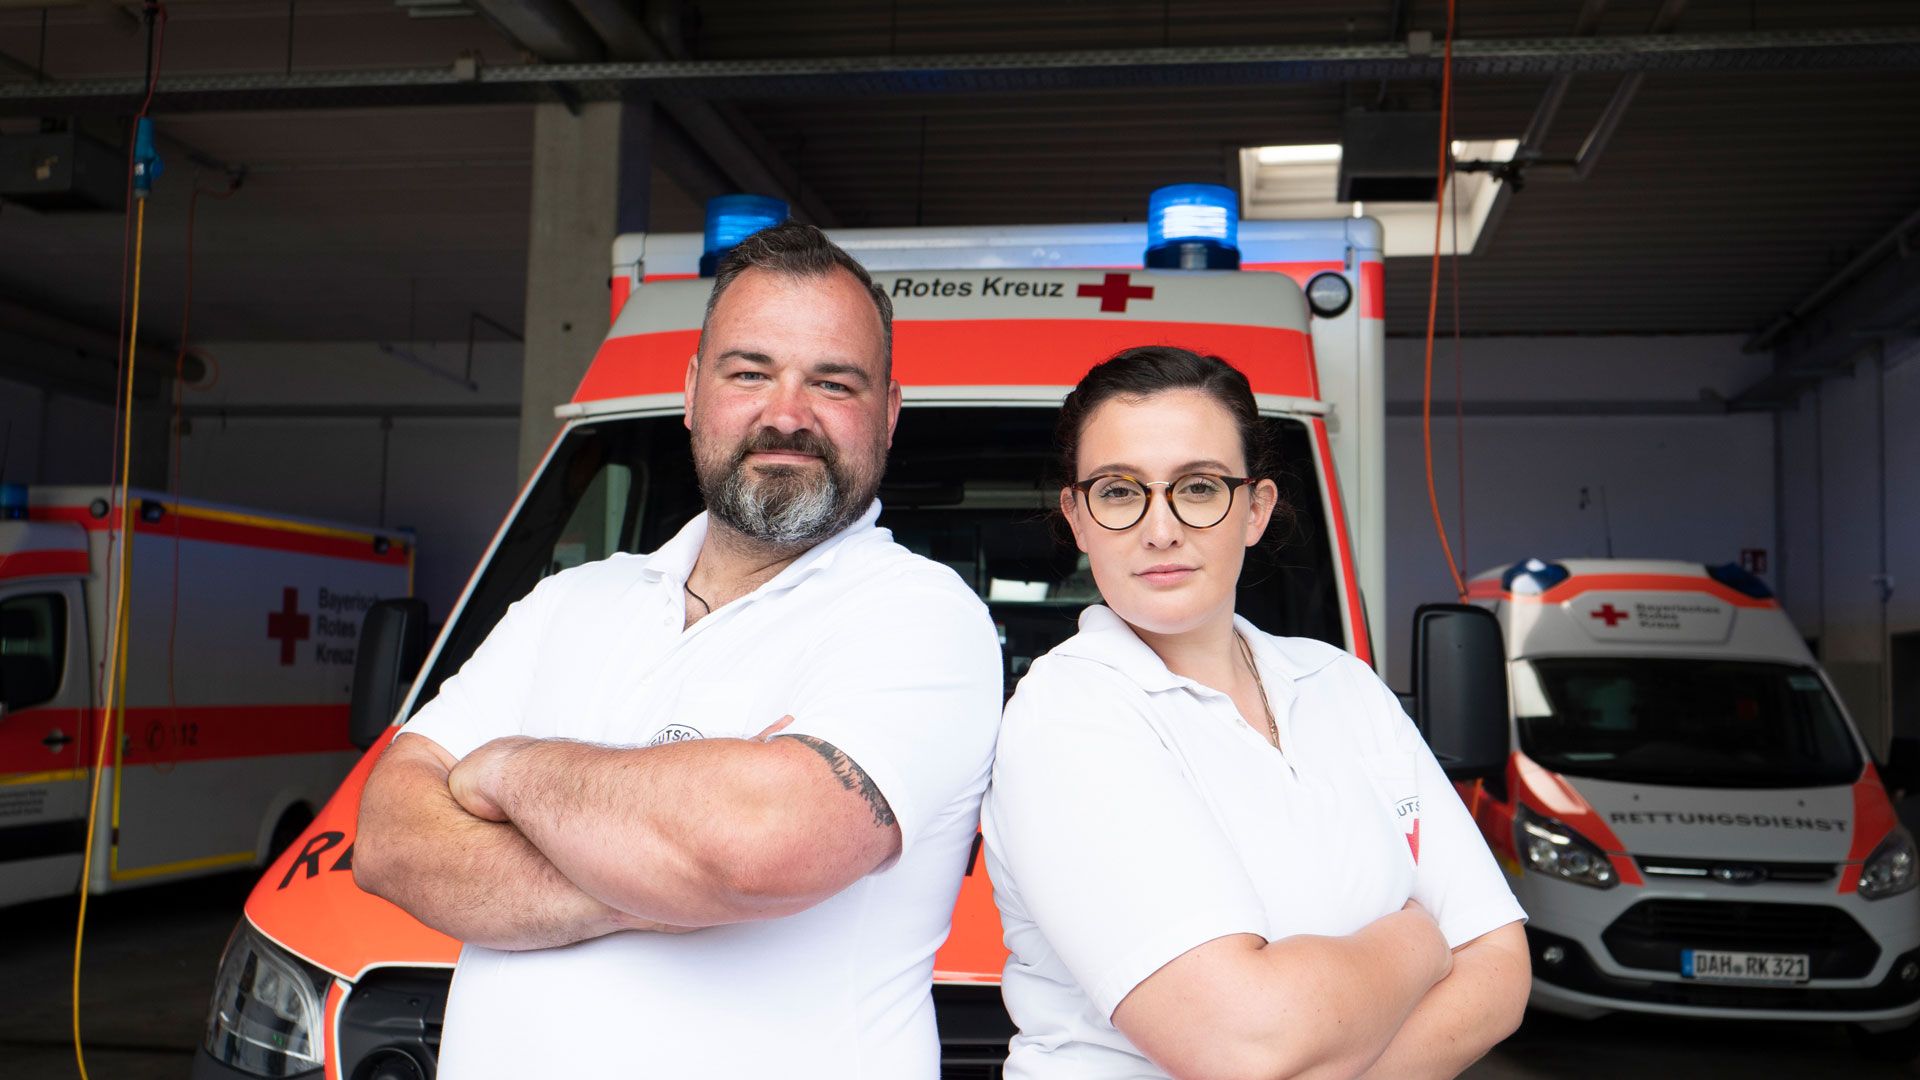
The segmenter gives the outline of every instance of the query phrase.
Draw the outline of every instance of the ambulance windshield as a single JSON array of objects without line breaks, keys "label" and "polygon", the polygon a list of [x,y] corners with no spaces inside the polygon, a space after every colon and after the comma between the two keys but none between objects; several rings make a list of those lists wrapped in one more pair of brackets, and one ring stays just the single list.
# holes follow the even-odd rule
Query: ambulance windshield
[{"label": "ambulance windshield", "polygon": [[[1053,429],[1057,408],[1033,406],[963,406],[910,404],[902,415],[880,495],[881,521],[902,545],[953,569],[987,601],[1001,635],[1007,691],[1037,657],[1074,632],[1078,612],[1099,599],[1084,561],[1051,515],[1058,498]],[[702,509],[693,477],[687,434],[678,415],[604,422],[572,429],[512,520],[422,686],[416,705],[431,699],[441,682],[469,657],[506,609],[548,574],[623,551],[644,552],[658,548]],[[1273,541],[1249,552],[1239,603],[1241,613],[1270,633],[1312,637],[1345,646],[1332,545],[1307,427],[1296,419],[1269,420],[1285,474],[1277,480],[1294,512],[1292,522],[1275,522]]]},{"label": "ambulance windshield", "polygon": [[1810,669],[1785,664],[1701,659],[1582,657],[1522,661],[1515,665],[1513,688],[1522,750],[1543,767],[1568,775],[1655,785],[1727,788],[1792,788],[1850,784],[1858,777],[1863,766],[1847,726],[1820,678]]}]

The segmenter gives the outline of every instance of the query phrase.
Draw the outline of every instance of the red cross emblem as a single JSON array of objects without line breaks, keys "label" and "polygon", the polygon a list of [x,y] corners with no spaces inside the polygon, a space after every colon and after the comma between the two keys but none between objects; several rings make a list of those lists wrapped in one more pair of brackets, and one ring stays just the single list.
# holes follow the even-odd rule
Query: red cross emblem
[{"label": "red cross emblem", "polygon": [[1620,621],[1627,617],[1627,613],[1614,608],[1609,601],[1600,608],[1590,613],[1590,617],[1604,620],[1609,628],[1613,627]]},{"label": "red cross emblem", "polygon": [[268,613],[267,637],[280,641],[280,664],[284,666],[294,664],[296,643],[311,636],[311,615],[298,612],[298,589],[289,586],[283,590],[283,606],[281,611]]},{"label": "red cross emblem", "polygon": [[1107,273],[1101,285],[1081,284],[1078,288],[1078,297],[1098,297],[1101,301],[1100,310],[1104,312],[1125,312],[1131,299],[1150,300],[1156,291],[1150,286],[1131,286],[1129,273]]}]

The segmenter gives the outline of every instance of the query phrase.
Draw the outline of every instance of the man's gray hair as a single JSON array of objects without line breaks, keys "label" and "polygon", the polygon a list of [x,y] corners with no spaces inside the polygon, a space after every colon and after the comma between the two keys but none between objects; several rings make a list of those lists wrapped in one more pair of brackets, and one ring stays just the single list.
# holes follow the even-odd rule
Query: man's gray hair
[{"label": "man's gray hair", "polygon": [[866,290],[876,307],[882,330],[883,376],[890,378],[893,308],[885,291],[875,284],[867,270],[815,226],[791,220],[759,231],[745,238],[720,261],[703,318],[699,348],[703,354],[707,327],[722,295],[741,274],[752,268],[795,277],[817,277],[827,275],[837,268],[850,273]]}]

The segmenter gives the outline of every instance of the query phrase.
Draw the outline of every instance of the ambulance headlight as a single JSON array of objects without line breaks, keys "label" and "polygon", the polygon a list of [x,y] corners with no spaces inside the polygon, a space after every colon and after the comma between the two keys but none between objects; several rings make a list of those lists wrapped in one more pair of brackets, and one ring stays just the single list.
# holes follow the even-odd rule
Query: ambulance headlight
[{"label": "ambulance headlight", "polygon": [[1600,889],[1611,888],[1619,883],[1606,852],[1563,823],[1541,816],[1521,807],[1515,817],[1516,848],[1525,867],[1529,871]]},{"label": "ambulance headlight", "polygon": [[1857,892],[1865,899],[1877,900],[1905,893],[1920,884],[1920,858],[1913,835],[1903,827],[1896,827],[1878,846],[1862,866]]},{"label": "ambulance headlight", "polygon": [[289,1077],[311,1072],[323,1066],[324,1049],[322,1004],[331,976],[271,944],[243,918],[229,941],[218,971],[203,1046],[209,1055],[222,1064],[260,1077]]}]

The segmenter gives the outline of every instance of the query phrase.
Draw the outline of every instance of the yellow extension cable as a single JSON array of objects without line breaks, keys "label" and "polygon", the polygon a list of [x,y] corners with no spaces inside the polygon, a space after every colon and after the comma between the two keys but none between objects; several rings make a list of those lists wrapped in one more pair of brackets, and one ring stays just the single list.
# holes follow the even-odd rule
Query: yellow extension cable
[{"label": "yellow extension cable", "polygon": [[[123,392],[122,449],[119,490],[118,575],[109,664],[104,683],[104,714],[112,723],[103,724],[95,751],[88,804],[78,918],[75,929],[72,980],[72,1025],[73,1047],[81,1080],[89,1080],[82,1043],[80,1002],[82,947],[96,841],[97,809],[108,743],[116,746],[116,766],[119,761],[120,730],[124,725],[127,636],[130,610],[131,558],[130,481],[134,376],[140,307],[141,269],[143,252],[145,197],[141,195],[137,202],[129,337],[127,342],[126,385]],[[117,797],[114,824],[117,829]]]}]

